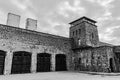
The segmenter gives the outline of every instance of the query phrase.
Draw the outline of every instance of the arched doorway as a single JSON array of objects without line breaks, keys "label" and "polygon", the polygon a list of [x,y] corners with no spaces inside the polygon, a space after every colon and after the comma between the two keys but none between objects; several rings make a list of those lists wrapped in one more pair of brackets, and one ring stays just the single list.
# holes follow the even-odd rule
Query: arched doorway
[{"label": "arched doorway", "polygon": [[56,71],[63,71],[67,70],[66,65],[66,56],[63,54],[57,54],[56,57]]},{"label": "arched doorway", "polygon": [[47,53],[41,53],[37,54],[37,72],[49,72],[50,71],[51,63],[51,55]]},{"label": "arched doorway", "polygon": [[110,57],[110,66],[111,72],[114,72],[113,61],[112,57],[111,59]]},{"label": "arched doorway", "polygon": [[20,52],[14,52],[13,55],[12,65],[12,69],[11,73],[13,74],[20,73],[30,73],[31,63],[31,53],[23,51],[18,51]]},{"label": "arched doorway", "polygon": [[0,75],[4,73],[4,66],[6,53],[5,51],[0,50]]}]

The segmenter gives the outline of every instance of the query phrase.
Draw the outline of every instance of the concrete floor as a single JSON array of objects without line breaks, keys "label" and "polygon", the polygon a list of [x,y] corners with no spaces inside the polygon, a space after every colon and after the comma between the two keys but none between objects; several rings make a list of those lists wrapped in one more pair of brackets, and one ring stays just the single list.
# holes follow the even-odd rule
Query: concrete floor
[{"label": "concrete floor", "polygon": [[40,73],[36,73],[32,74],[34,73],[26,74],[19,74],[5,75],[0,75],[0,80],[120,80],[120,76],[113,76],[101,75],[97,75],[87,74],[75,72],[44,72]]}]

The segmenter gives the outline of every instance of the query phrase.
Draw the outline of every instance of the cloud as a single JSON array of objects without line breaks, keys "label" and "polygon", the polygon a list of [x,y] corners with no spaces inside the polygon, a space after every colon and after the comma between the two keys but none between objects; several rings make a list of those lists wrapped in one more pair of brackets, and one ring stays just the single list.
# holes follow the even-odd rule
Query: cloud
[{"label": "cloud", "polygon": [[104,32],[100,34],[99,35],[100,39],[106,42],[110,42],[117,39],[115,36],[111,36],[115,30],[120,28],[120,26],[113,26],[115,27],[110,27],[106,28]]},{"label": "cloud", "polygon": [[[11,1],[17,8],[18,6],[18,10],[19,8],[22,13],[23,13],[24,12],[24,16],[32,18],[36,18],[34,11],[36,10],[34,7],[34,6],[31,2],[30,0],[11,0]],[[32,7],[32,11],[31,9]],[[22,14],[22,15],[23,15],[23,14]]]},{"label": "cloud", "polygon": [[115,0],[86,0],[93,3],[96,3],[102,6],[107,7],[110,3],[114,1]]},{"label": "cloud", "polygon": [[112,14],[111,10],[114,6],[113,7],[112,2],[114,2],[114,0],[86,0],[93,3],[93,4],[97,4],[100,5],[104,12],[103,12],[100,14],[96,16],[96,19],[99,21],[107,20],[111,18],[112,18]]},{"label": "cloud", "polygon": [[[96,18],[95,19],[98,23],[97,22],[99,34],[100,40],[100,41],[107,42],[115,44],[113,41],[114,40],[118,39],[116,38],[118,37],[112,36],[112,35],[116,29],[120,29],[119,28],[117,21],[113,16],[112,9],[113,9],[115,5],[112,3],[116,0],[85,0],[87,1],[94,5],[94,4],[101,7],[97,8],[98,9],[102,9],[100,10],[102,11],[98,13],[97,11],[93,13],[92,17]],[[99,11],[101,11],[99,10],[97,10]],[[96,16],[95,14],[96,12]]]},{"label": "cloud", "polygon": [[120,45],[120,40],[119,42],[120,37],[120,33],[119,35],[120,29],[120,25],[116,26],[112,26],[106,28],[106,30],[105,28],[103,32],[99,34],[100,39],[105,42],[112,43],[110,44]]},{"label": "cloud", "polygon": [[108,7],[110,6],[110,2],[111,3],[115,0],[97,0],[97,1],[101,6]]},{"label": "cloud", "polygon": [[[0,24],[6,24],[7,17],[5,12],[1,9],[0,10]],[[4,19],[3,17],[4,15]]]},{"label": "cloud", "polygon": [[59,12],[59,14],[63,15],[65,17],[70,17],[70,14],[69,13],[71,12],[78,15],[85,14],[85,9],[81,6],[80,5],[80,0],[74,0],[73,4],[71,5],[69,1],[65,1],[58,6],[59,10],[58,8]]},{"label": "cloud", "polygon": [[25,26],[25,22],[26,18],[31,17],[29,18],[37,19],[38,21],[38,31],[50,33],[54,34],[68,37],[69,33],[69,25],[68,23],[72,21],[81,17],[82,16],[86,16],[93,19],[97,21],[98,29],[100,37],[100,40],[104,42],[109,42],[114,44],[118,44],[120,43],[119,39],[120,39],[119,29],[120,23],[120,10],[119,12],[120,4],[119,6],[120,1],[118,0],[0,0],[0,23],[5,23],[6,21],[7,13],[10,12],[20,15],[21,15],[21,23],[20,27],[24,28]]},{"label": "cloud", "polygon": [[25,3],[29,1],[27,0],[23,1],[25,2],[22,1],[22,2],[19,0],[11,0],[14,5],[15,5],[19,8],[23,10],[26,10],[27,8],[27,4]]}]

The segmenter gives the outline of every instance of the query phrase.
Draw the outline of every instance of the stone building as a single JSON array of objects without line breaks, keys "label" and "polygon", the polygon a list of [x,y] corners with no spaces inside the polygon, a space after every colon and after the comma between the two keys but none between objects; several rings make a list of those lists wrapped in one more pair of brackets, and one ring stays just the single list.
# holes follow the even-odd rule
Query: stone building
[{"label": "stone building", "polygon": [[71,25],[69,33],[70,37],[63,37],[46,33],[44,33],[36,31],[37,27],[37,20],[29,19],[31,18],[26,19],[26,27],[25,29],[19,28],[20,21],[20,17],[21,16],[10,13],[9,12],[7,21],[7,25],[0,24],[0,74],[8,74],[29,73],[43,72],[56,71],[67,71],[65,70],[72,71],[87,71],[108,72],[119,72],[120,70],[120,47],[118,46],[114,46],[110,44],[104,43],[99,41],[97,26],[95,25],[96,21],[93,20],[86,17],[83,17],[72,22],[69,24]]}]

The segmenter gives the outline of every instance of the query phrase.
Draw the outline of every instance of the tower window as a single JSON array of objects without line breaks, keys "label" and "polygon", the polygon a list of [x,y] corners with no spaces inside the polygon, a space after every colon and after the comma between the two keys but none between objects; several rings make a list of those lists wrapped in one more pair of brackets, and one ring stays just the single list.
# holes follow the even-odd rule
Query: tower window
[{"label": "tower window", "polygon": [[79,29],[79,34],[81,34],[81,29]]},{"label": "tower window", "polygon": [[81,41],[82,40],[78,39],[78,44],[81,45]]},{"label": "tower window", "polygon": [[73,32],[73,37],[74,35],[74,30]]},{"label": "tower window", "polygon": [[76,36],[78,33],[76,29],[76,31]]}]

